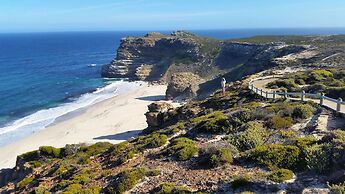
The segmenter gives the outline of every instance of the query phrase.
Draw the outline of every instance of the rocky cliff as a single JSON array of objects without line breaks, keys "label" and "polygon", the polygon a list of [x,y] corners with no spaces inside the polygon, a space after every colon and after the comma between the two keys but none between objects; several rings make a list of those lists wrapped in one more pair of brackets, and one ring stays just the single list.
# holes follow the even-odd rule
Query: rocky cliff
[{"label": "rocky cliff", "polygon": [[173,74],[184,72],[190,72],[203,79],[205,83],[200,86],[199,94],[206,90],[212,92],[214,88],[218,88],[220,75],[224,77],[229,81],[236,81],[247,75],[268,69],[277,66],[287,66],[307,64],[340,64],[344,62],[342,48],[345,44],[345,39],[340,36],[318,37],[255,37],[247,39],[231,40],[222,41],[206,37],[202,37],[186,32],[177,31],[169,35],[165,35],[158,33],[150,33],[143,37],[129,37],[122,39],[121,44],[117,52],[117,57],[109,64],[104,66],[101,74],[105,77],[112,77],[129,78],[135,80],[158,81],[169,82]]}]

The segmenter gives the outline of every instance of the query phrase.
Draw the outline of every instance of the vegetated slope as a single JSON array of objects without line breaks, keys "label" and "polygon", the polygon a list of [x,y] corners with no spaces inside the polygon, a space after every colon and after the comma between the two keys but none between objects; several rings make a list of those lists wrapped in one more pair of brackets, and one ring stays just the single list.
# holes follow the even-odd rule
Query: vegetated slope
[{"label": "vegetated slope", "polygon": [[173,74],[181,72],[189,72],[198,75],[206,82],[200,86],[199,94],[204,94],[208,91],[214,91],[214,88],[218,87],[221,75],[230,81],[236,81],[247,75],[255,73],[278,66],[311,65],[340,65],[344,64],[344,56],[345,36],[267,36],[233,40],[222,41],[206,37],[202,37],[188,32],[178,31],[169,35],[165,35],[158,33],[150,33],[143,37],[128,37],[121,40],[121,44],[117,52],[117,56],[110,64],[103,67],[102,74],[105,77],[126,77],[136,80],[169,81]]},{"label": "vegetated slope", "polygon": [[286,102],[281,100],[275,101],[265,101],[249,91],[244,83],[239,83],[230,87],[224,97],[219,93],[202,101],[195,101],[178,108],[171,110],[166,114],[160,127],[146,130],[146,134],[117,145],[112,145],[108,143],[99,143],[91,146],[79,145],[69,145],[64,148],[41,147],[40,150],[27,153],[19,156],[16,168],[7,172],[7,176],[1,175],[1,181],[5,183],[0,192],[35,193],[100,193],[122,193],[126,191],[133,193],[151,193],[232,192],[239,193],[245,191],[250,191],[260,193],[270,193],[285,190],[292,193],[302,192],[315,187],[314,191],[328,191],[327,180],[333,192],[344,191],[343,181],[345,146],[345,129],[318,131],[316,127],[319,114],[324,109],[312,103]]}]

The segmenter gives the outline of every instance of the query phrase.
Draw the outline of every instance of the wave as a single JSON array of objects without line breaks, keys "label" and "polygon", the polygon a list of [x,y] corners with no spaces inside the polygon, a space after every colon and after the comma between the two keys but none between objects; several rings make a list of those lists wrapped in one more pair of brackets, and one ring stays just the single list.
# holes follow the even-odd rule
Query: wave
[{"label": "wave", "polygon": [[70,113],[77,111],[94,104],[118,95],[118,94],[132,90],[138,87],[140,84],[133,82],[127,82],[124,80],[112,82],[101,88],[96,89],[94,92],[84,94],[79,97],[71,102],[62,104],[57,107],[46,109],[41,110],[34,113],[23,118],[17,120],[7,126],[0,128],[0,139],[3,145],[4,143],[2,140],[6,141],[7,140],[5,136],[9,136],[9,133],[12,138],[17,133],[22,133],[20,136],[24,136],[23,133],[28,135],[43,129],[48,126],[54,123],[57,119],[62,117]]}]

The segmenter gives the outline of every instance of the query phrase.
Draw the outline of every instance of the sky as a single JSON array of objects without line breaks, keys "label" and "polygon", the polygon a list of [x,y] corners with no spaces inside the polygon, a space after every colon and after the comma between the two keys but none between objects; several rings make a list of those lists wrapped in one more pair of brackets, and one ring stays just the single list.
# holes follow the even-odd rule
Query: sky
[{"label": "sky", "polygon": [[53,0],[0,0],[0,32],[39,32],[62,31],[114,31],[137,30],[175,30],[179,29],[190,30],[213,29],[232,29],[255,28],[302,28],[325,27],[345,27],[345,1],[341,0]]}]

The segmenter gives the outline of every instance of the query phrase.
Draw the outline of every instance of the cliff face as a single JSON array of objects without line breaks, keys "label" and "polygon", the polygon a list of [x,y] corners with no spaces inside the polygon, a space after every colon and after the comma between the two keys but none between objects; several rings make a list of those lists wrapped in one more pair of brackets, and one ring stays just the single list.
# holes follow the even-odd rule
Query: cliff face
[{"label": "cliff face", "polygon": [[[103,67],[102,74],[105,77],[128,78],[136,80],[152,80],[169,81],[171,76],[175,73],[184,72],[190,72],[195,74],[206,80],[211,80],[217,77],[221,74],[227,74],[240,66],[244,66],[249,69],[263,70],[256,67],[271,67],[280,64],[286,64],[290,62],[283,57],[297,55],[308,50],[308,46],[289,45],[281,42],[273,43],[249,43],[243,42],[221,41],[209,38],[197,36],[187,32],[176,32],[170,35],[165,35],[157,33],[153,33],[149,34],[144,37],[130,37],[122,39],[121,44],[117,52],[117,57],[110,64]],[[301,62],[297,59],[295,63]]]}]

